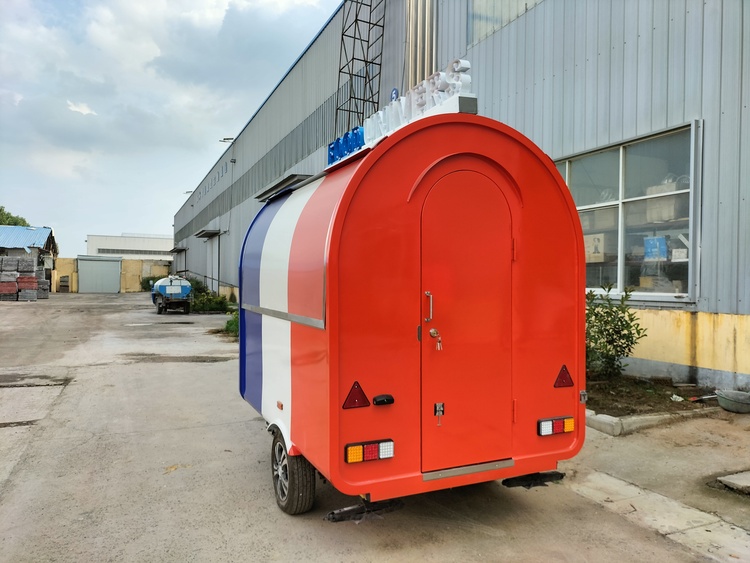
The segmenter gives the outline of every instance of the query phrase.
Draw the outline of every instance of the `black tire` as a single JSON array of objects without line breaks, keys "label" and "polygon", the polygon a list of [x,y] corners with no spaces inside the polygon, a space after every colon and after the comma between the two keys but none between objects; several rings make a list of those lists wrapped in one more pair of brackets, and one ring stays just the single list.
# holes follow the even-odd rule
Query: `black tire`
[{"label": "black tire", "polygon": [[189,302],[185,302],[183,306],[183,310],[184,314],[189,314],[190,312],[190,304]]},{"label": "black tire", "polygon": [[164,311],[164,307],[163,304],[161,300],[157,300],[156,306],[157,308],[157,314],[161,315]]},{"label": "black tire", "polygon": [[274,435],[271,454],[273,487],[277,503],[283,512],[291,515],[295,515],[307,512],[311,509],[314,503],[315,491],[315,469],[302,455],[294,456],[289,455],[281,432],[277,431]]}]

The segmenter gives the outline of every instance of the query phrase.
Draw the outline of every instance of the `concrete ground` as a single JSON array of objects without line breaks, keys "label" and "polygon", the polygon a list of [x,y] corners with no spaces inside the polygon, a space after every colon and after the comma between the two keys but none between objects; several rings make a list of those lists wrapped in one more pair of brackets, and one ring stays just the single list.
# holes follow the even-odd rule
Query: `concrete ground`
[{"label": "concrete ground", "polygon": [[[624,436],[614,437],[590,428],[587,432],[586,444],[579,456],[563,464],[568,473],[567,485],[580,494],[640,525],[651,528],[698,553],[708,556],[717,561],[750,561],[750,496],[739,491],[735,483],[738,473],[745,476],[750,468],[750,416],[733,414],[720,411],[707,418],[685,419]],[[722,483],[724,476],[734,477],[731,488]]]},{"label": "concrete ground", "polygon": [[329,511],[356,503],[319,481],[314,511],[297,517],[286,516],[275,506],[270,477],[270,441],[261,418],[239,397],[237,389],[237,344],[209,332],[224,325],[226,316],[168,314],[157,316],[146,294],[103,296],[56,294],[36,303],[0,303],[0,562],[53,561],[579,561],[750,561],[750,497],[724,488],[716,478],[750,469],[750,416],[719,414],[615,437],[590,429],[581,455],[560,465],[567,476],[563,483],[530,490],[506,489],[496,482],[405,498],[404,509],[359,523],[328,523],[322,519]]}]

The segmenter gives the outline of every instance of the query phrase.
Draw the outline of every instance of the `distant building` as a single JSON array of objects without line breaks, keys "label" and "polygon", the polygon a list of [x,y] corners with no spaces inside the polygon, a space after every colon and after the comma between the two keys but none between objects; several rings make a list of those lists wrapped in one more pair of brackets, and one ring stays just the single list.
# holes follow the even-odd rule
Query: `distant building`
[{"label": "distant building", "polygon": [[0,256],[23,258],[33,258],[38,270],[45,270],[46,276],[49,280],[49,270],[54,269],[54,261],[57,257],[59,252],[52,228],[45,227],[8,226],[4,225],[0,227]]},{"label": "distant building", "polygon": [[164,260],[173,261],[173,255],[171,251],[173,245],[173,238],[169,235],[157,235],[124,233],[120,236],[110,235],[87,235],[87,256],[96,256],[118,257],[126,259],[153,260]]}]

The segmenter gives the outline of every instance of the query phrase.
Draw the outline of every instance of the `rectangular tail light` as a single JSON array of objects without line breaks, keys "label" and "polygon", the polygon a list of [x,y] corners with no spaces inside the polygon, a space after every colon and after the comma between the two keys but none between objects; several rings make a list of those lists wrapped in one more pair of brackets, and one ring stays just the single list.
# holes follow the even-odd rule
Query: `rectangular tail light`
[{"label": "rectangular tail light", "polygon": [[547,436],[573,432],[575,429],[575,421],[574,417],[555,417],[557,418],[544,419],[538,420],[538,436]]},{"label": "rectangular tail light", "polygon": [[387,439],[388,440],[374,441],[359,443],[349,444],[345,446],[345,463],[356,463],[366,461],[371,461],[394,458],[394,444],[393,440]]}]

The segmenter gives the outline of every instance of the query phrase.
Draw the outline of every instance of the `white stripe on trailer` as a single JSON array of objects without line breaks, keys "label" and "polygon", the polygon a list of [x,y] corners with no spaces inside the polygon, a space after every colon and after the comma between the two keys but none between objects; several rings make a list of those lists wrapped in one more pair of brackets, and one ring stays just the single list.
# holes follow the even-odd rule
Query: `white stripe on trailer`
[{"label": "white stripe on trailer", "polygon": [[266,235],[261,256],[259,288],[259,301],[260,307],[281,312],[288,313],[288,277],[290,253],[296,225],[305,206],[317,187],[323,182],[322,178],[294,192],[281,207],[270,225]]},{"label": "white stripe on trailer", "polygon": [[288,448],[292,445],[290,433],[292,408],[291,397],[291,322],[264,315],[262,319],[262,371],[264,375],[262,385],[262,416],[270,424],[276,424],[281,430]]}]

